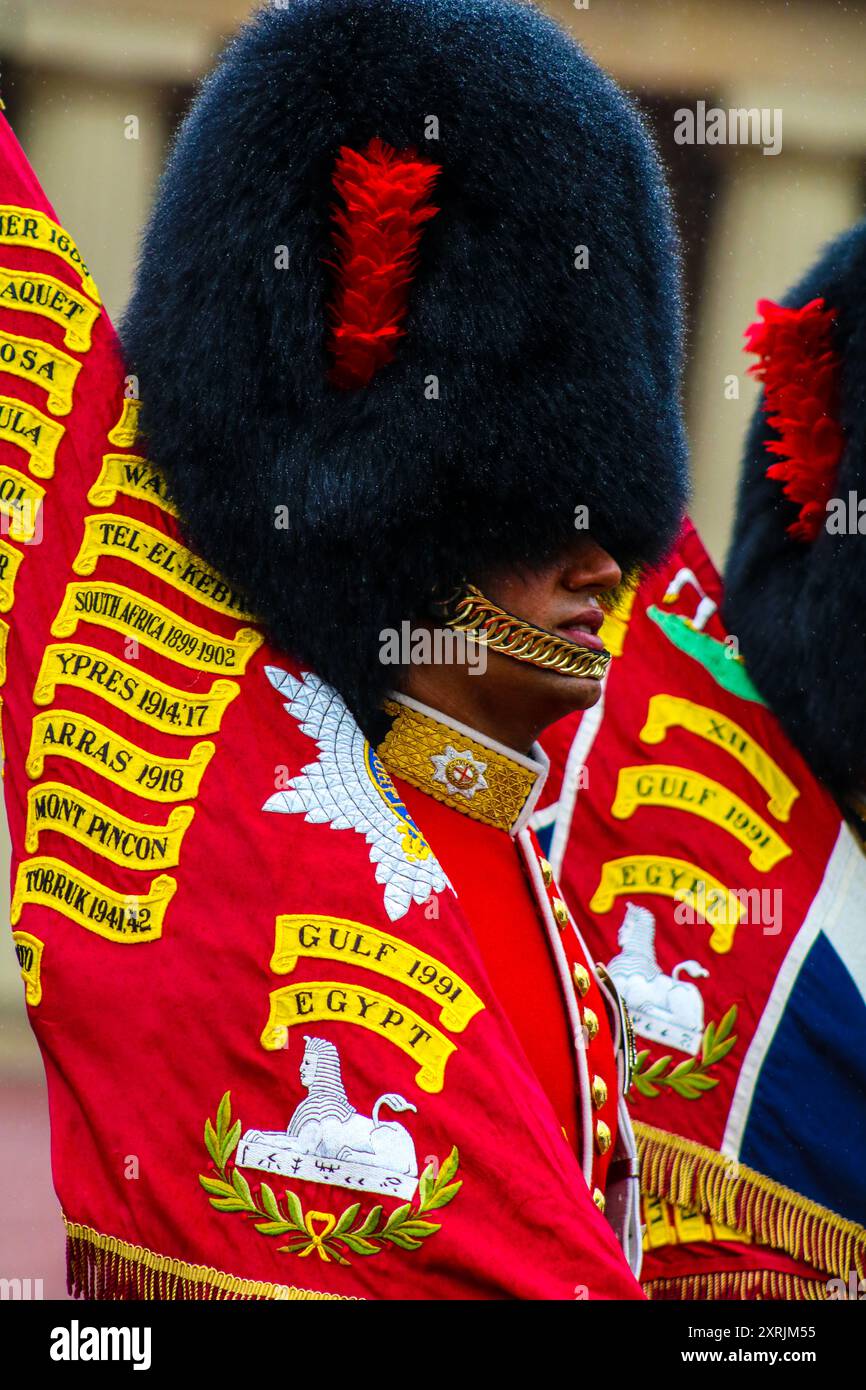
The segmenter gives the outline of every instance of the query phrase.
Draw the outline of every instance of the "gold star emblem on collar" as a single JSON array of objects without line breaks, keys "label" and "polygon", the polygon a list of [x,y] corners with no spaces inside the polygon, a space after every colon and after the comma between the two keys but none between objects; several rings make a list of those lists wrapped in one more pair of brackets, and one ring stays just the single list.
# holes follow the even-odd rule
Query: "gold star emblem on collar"
[{"label": "gold star emblem on collar", "polygon": [[463,729],[451,726],[445,718],[426,713],[396,700],[388,700],[383,707],[394,722],[377,751],[388,772],[467,816],[498,829],[511,833],[539,777],[539,772],[493,747],[474,739]]},{"label": "gold star emblem on collar", "polygon": [[430,759],[435,768],[433,780],[441,783],[450,791],[456,795],[470,799],[480,792],[488,789],[489,785],[484,776],[487,764],[474,757],[470,749],[459,751],[449,743],[444,753],[431,754]]}]

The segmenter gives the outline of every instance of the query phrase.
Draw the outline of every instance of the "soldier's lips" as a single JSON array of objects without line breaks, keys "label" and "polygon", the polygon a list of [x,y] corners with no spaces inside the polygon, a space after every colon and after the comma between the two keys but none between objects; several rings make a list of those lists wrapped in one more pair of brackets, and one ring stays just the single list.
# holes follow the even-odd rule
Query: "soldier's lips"
[{"label": "soldier's lips", "polygon": [[604,651],[604,644],[597,632],[603,621],[603,614],[594,614],[579,621],[573,621],[559,627],[556,631],[575,645],[592,650]]}]

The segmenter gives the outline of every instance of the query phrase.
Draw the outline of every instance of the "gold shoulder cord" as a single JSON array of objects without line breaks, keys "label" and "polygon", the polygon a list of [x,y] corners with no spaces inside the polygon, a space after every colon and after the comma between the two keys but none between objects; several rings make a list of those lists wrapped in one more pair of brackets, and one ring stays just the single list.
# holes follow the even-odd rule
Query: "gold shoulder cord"
[{"label": "gold shoulder cord", "polygon": [[455,630],[473,634],[478,642],[515,659],[569,676],[601,679],[612,657],[608,651],[591,651],[517,618],[488,599],[474,585],[465,585],[453,598],[443,605],[446,623]]}]

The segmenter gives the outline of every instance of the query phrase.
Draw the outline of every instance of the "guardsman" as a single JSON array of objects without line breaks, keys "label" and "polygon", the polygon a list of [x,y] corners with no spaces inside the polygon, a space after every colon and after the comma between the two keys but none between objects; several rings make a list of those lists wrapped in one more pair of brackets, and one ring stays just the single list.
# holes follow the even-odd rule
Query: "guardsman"
[{"label": "guardsman", "polygon": [[[263,11],[231,46],[184,123],[158,197],[122,334],[125,368],[87,272],[4,131],[2,204],[27,209],[37,233],[1,238],[0,331],[14,354],[30,339],[41,363],[0,360],[13,425],[0,433],[0,507],[8,517],[6,788],[14,855],[13,921],[32,1020],[48,1072],[55,1182],[66,1220],[72,1292],[98,1298],[638,1298],[640,1251],[635,1148],[625,1103],[627,1024],[611,982],[600,977],[528,825],[547,773],[537,736],[554,719],[595,705],[608,656],[598,636],[602,595],[673,542],[684,499],[678,266],[666,195],[652,146],[630,103],[547,18],[512,0],[300,0]],[[58,294],[27,305],[30,283]]]},{"label": "guardsman", "polygon": [[764,388],[745,449],[736,522],[725,571],[725,614],[731,630],[736,633],[754,681],[816,774],[835,794],[862,840],[866,826],[866,755],[863,736],[863,653],[866,642],[866,452],[861,341],[866,324],[866,224],[862,222],[834,241],[782,304],[759,301],[759,319],[747,332],[747,348],[758,357],[751,370]]}]

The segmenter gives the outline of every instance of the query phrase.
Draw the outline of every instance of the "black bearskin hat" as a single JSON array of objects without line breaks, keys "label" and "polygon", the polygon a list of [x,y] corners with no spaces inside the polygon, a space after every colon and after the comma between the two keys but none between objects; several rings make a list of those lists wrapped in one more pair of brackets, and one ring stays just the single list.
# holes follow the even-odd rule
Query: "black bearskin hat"
[{"label": "black bearskin hat", "polygon": [[[681,332],[678,259],[666,190],[652,144],[631,103],[554,23],[518,0],[292,0],[261,11],[231,44],[182,126],[145,235],[135,291],[120,332],[131,372],[138,376],[151,457],[166,473],[189,543],[243,592],[274,640],[338,688],[366,729],[394,671],[379,663],[380,631],[428,616],[431,597],[499,569],[548,563],[575,538],[575,509],[588,507],[588,530],[624,567],[655,561],[675,537],[685,499],[686,469],[680,398]],[[436,167],[420,179],[397,221],[384,193],[384,223],[411,236],[389,271],[406,305],[367,333],[367,305],[352,304],[354,274],[378,284],[364,245],[364,203],[388,158],[413,156]],[[352,374],[352,342],[369,368]]]},{"label": "black bearskin hat", "polygon": [[778,359],[779,382],[765,379],[765,399],[757,409],[746,444],[735,526],[725,574],[725,619],[740,646],[752,679],[814,770],[841,798],[866,787],[866,740],[864,734],[866,656],[866,225],[864,221],[831,244],[808,274],[783,300],[787,316],[772,305],[759,305],[782,329],[768,360]]}]

